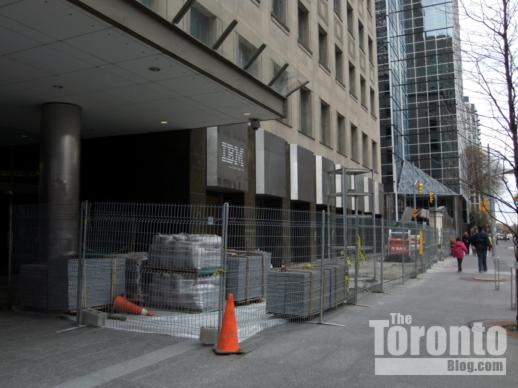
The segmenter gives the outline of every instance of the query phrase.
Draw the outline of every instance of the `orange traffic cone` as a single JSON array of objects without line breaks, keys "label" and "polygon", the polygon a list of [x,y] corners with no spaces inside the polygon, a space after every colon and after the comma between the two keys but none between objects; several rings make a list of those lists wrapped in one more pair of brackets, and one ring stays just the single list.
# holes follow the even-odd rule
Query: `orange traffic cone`
[{"label": "orange traffic cone", "polygon": [[153,316],[153,313],[145,308],[139,306],[129,301],[121,296],[117,296],[113,303],[113,310],[116,312],[126,313],[131,314],[140,315]]},{"label": "orange traffic cone", "polygon": [[237,323],[235,312],[233,294],[229,293],[227,296],[227,300],[220,334],[218,340],[216,347],[213,349],[216,354],[220,355],[237,354],[241,354],[242,352],[239,347]]}]

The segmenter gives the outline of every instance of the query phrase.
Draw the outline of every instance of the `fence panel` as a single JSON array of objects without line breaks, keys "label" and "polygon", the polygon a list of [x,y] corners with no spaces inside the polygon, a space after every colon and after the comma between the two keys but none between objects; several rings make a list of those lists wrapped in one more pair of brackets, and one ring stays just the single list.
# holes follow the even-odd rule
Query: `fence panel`
[{"label": "fence panel", "polygon": [[[83,208],[83,231],[79,257],[71,257],[66,263],[69,310],[94,308],[108,313],[106,327],[148,333],[159,333],[194,339],[199,338],[201,328],[219,329],[227,293],[234,295],[240,340],[246,339],[266,328],[286,322],[301,322],[309,320],[345,303],[356,303],[362,291],[382,292],[385,284],[400,283],[427,270],[449,243],[446,230],[442,235],[424,225],[387,223],[370,215],[342,214],[284,209],[194,205],[128,203],[92,203]],[[22,225],[33,219],[34,208],[30,211],[19,209],[18,224]],[[24,257],[22,246],[18,243],[14,252]]]}]

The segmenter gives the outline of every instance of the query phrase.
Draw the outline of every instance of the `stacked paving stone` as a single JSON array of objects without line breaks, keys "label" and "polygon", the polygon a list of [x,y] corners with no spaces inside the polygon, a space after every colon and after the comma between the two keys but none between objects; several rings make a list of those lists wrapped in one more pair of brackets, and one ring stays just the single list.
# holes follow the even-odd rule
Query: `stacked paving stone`
[{"label": "stacked paving stone", "polygon": [[[125,294],[125,287],[126,257],[115,257],[113,258],[89,258],[84,260],[85,265],[84,269],[85,273],[83,285],[83,292],[84,308],[92,307],[111,306],[114,296]],[[67,261],[68,295],[68,310],[72,311],[76,310],[78,275],[78,259],[72,259]],[[63,281],[63,279],[53,278],[53,274],[60,276],[56,271],[49,271],[49,284],[53,284],[53,282]],[[52,298],[51,292],[52,288],[49,287],[49,298]]]},{"label": "stacked paving stone", "polygon": [[270,266],[271,254],[267,252],[257,251],[248,253],[243,251],[228,250],[226,265],[226,292],[234,294],[234,300],[238,303],[242,303],[260,301],[264,298],[266,290],[265,288],[266,278]]},{"label": "stacked paving stone", "polygon": [[[313,265],[289,267],[285,271],[273,270],[268,273],[266,306],[267,312],[281,316],[296,318],[307,318],[316,315],[320,312],[321,299],[321,272],[318,262]],[[346,292],[345,287],[345,262],[340,262],[324,264],[323,307],[324,311],[334,307],[345,301]]]}]

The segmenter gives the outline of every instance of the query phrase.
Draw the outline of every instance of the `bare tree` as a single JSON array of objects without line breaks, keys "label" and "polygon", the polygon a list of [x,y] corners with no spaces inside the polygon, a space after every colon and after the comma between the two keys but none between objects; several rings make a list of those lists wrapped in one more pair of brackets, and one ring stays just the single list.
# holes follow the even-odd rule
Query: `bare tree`
[{"label": "bare tree", "polygon": [[[518,215],[518,207],[512,198],[518,191],[518,120],[517,113],[518,65],[518,0],[474,0],[463,4],[464,12],[470,21],[477,25],[477,29],[470,35],[467,43],[468,49],[464,54],[473,66],[473,75],[480,86],[489,107],[490,114],[482,117],[490,131],[492,142],[492,153],[502,164],[502,171],[499,175],[504,189],[500,193],[491,186],[483,194],[490,197],[500,210],[500,217],[493,213],[489,215],[495,218],[505,218],[497,220],[508,226],[515,236],[515,259],[517,263],[516,275],[518,279],[518,251],[516,247],[518,236],[516,229],[512,227]],[[518,331],[518,302],[517,304],[516,328]],[[514,179],[507,179],[507,172],[513,175]]]},{"label": "bare tree", "polygon": [[[472,176],[466,180],[481,194],[494,200],[499,210],[499,221],[510,226],[515,223],[518,209],[511,197],[518,192],[518,119],[517,115],[518,63],[518,0],[474,0],[463,4],[465,14],[477,27],[475,32],[470,33],[468,41],[464,43],[467,48],[463,53],[464,57],[472,66],[471,75],[479,84],[490,114],[482,115],[483,129],[491,138],[491,158],[501,163],[498,167],[490,168],[500,182],[499,186],[491,183],[488,188],[482,183],[487,172],[481,165],[483,161],[481,154],[479,162],[473,160],[473,155],[480,151],[467,148],[469,163],[479,163],[475,170],[471,168],[466,171]],[[508,179],[507,173],[513,174],[514,179]]]}]

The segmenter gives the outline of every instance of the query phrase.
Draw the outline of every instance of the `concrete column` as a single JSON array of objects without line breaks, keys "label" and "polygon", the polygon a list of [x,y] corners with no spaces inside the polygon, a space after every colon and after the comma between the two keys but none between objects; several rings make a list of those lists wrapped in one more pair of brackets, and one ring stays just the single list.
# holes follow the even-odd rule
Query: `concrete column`
[{"label": "concrete column", "polygon": [[73,257],[77,254],[80,198],[80,134],[81,108],[75,105],[62,103],[50,103],[42,105],[41,124],[40,179],[40,202],[44,208],[44,220],[46,237],[45,241],[46,250],[44,259],[48,262],[61,258]]}]

